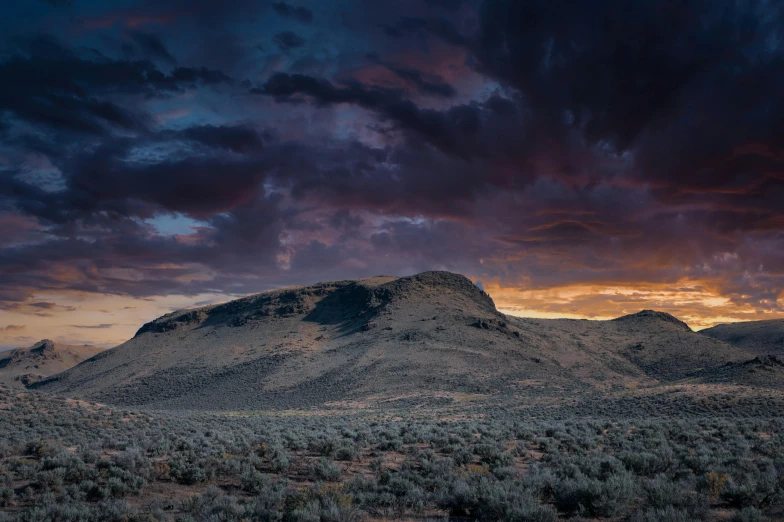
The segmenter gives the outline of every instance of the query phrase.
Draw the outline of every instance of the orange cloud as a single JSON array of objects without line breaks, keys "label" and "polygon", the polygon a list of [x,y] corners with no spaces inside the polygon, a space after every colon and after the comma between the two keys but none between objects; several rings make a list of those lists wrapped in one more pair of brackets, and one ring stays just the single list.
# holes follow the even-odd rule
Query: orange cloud
[{"label": "orange cloud", "polygon": [[523,287],[504,287],[497,283],[484,282],[486,290],[493,298],[499,310],[509,314],[523,317],[609,319],[647,309],[653,309],[668,312],[683,320],[696,330],[727,322],[746,321],[779,318],[784,318],[784,313],[762,312],[749,305],[735,303],[721,293],[714,283],[708,280],[691,280],[685,279],[673,284],[667,283],[577,284],[547,288],[527,289]]},{"label": "orange cloud", "polygon": [[24,325],[16,325],[10,324],[5,327],[0,329],[1,330],[5,332],[18,332],[23,330],[27,327]]}]

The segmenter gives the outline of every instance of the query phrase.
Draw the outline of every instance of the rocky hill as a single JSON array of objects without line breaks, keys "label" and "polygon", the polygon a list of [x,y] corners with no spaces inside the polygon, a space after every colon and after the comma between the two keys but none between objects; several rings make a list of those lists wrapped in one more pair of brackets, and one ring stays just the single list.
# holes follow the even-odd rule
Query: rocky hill
[{"label": "rocky hill", "polygon": [[732,323],[719,325],[701,331],[700,333],[736,346],[756,355],[784,355],[784,319]]},{"label": "rocky hill", "polygon": [[41,379],[64,371],[105,350],[104,348],[88,345],[71,345],[56,343],[50,340],[43,340],[27,348],[22,348],[0,353],[0,383],[13,386],[25,386],[35,383]]},{"label": "rocky hill", "polygon": [[707,367],[748,360],[750,355],[742,350],[694,332],[671,315],[647,311],[611,321],[521,319],[500,314],[489,296],[463,276],[445,272],[427,272],[407,278],[381,277],[352,281],[339,281],[267,292],[218,305],[174,312],[144,325],[133,339],[78,366],[34,386],[40,390],[119,405],[169,409],[256,410],[303,407],[430,404],[491,400],[496,404],[510,404],[603,390],[633,388],[675,381]]}]

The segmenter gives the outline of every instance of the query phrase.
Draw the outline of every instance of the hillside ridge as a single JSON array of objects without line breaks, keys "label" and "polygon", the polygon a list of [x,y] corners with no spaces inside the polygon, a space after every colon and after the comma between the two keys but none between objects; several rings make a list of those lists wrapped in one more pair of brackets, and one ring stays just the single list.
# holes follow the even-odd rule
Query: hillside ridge
[{"label": "hillside ridge", "polygon": [[483,303],[486,310],[498,313],[492,298],[463,275],[442,271],[428,271],[408,277],[395,278],[390,276],[378,276],[364,279],[335,281],[268,291],[214,305],[177,310],[146,323],[136,332],[135,337],[148,332],[159,333],[174,330],[182,326],[187,326],[208,324],[235,327],[243,326],[251,321],[265,318],[288,317],[307,313],[306,320],[317,322],[338,322],[357,317],[371,318],[392,302],[404,300],[419,291],[425,291],[429,288],[438,288],[452,290]]},{"label": "hillside ridge", "polygon": [[738,347],[757,355],[784,355],[784,319],[768,319],[768,320],[726,323],[702,330],[701,334],[727,343]]}]

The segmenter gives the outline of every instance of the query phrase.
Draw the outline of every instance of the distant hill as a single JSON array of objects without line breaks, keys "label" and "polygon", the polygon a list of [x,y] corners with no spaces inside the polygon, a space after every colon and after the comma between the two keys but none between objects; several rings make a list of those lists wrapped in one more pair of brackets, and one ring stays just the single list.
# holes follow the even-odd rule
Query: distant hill
[{"label": "distant hill", "polygon": [[494,404],[510,404],[570,394],[648,386],[675,381],[703,368],[748,360],[747,352],[691,331],[686,325],[668,314],[647,311],[610,321],[520,319],[499,314],[490,296],[462,276],[446,272],[427,272],[409,277],[378,277],[360,280],[331,282],[263,293],[222,304],[171,313],[142,326],[133,339],[78,366],[35,385],[40,390],[119,405],[177,409],[256,410],[284,408],[410,404],[492,400]]},{"label": "distant hill", "polygon": [[594,383],[597,387],[649,385],[658,382],[674,382],[697,370],[730,362],[741,362],[750,358],[746,352],[722,342],[695,333],[687,325],[670,314],[648,310],[607,321],[560,319],[551,320],[510,318],[511,323],[520,326],[529,334],[528,343],[539,346],[558,360],[561,366],[568,369],[580,380]]},{"label": "distant hill", "polygon": [[56,343],[50,340],[43,340],[27,348],[20,348],[8,351],[0,352],[0,383],[15,386],[26,386],[46,377],[62,372],[105,350],[104,348],[90,345],[71,345]]},{"label": "distant hill", "polygon": [[719,325],[701,331],[700,333],[736,346],[756,355],[784,355],[784,319],[732,323]]},{"label": "distant hill", "polygon": [[708,384],[725,384],[742,385],[772,389],[784,389],[784,357],[773,355],[764,355],[739,363],[731,363],[694,372],[690,377],[692,382]]}]

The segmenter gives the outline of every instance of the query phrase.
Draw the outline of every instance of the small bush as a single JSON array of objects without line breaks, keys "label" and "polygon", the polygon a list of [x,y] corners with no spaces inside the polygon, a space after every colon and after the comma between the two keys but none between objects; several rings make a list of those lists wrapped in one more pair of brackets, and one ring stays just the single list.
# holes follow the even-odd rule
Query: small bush
[{"label": "small bush", "polygon": [[336,465],[327,459],[322,457],[311,463],[309,467],[309,473],[319,479],[332,482],[339,480],[342,471],[340,467]]}]

